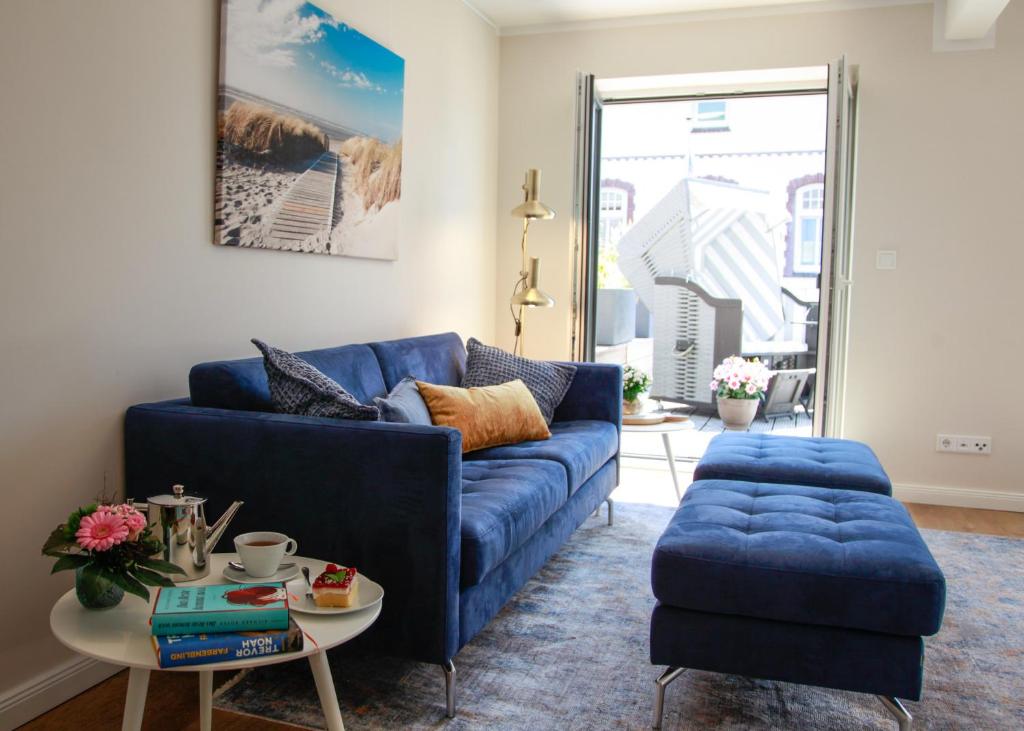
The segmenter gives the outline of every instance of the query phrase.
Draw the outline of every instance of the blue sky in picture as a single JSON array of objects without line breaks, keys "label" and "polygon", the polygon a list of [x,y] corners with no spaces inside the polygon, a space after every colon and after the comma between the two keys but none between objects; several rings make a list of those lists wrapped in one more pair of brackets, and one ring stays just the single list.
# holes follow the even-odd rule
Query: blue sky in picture
[{"label": "blue sky in picture", "polygon": [[401,139],[404,86],[404,62],[401,57],[312,4],[295,0],[227,0],[224,79],[226,85],[390,143]]}]

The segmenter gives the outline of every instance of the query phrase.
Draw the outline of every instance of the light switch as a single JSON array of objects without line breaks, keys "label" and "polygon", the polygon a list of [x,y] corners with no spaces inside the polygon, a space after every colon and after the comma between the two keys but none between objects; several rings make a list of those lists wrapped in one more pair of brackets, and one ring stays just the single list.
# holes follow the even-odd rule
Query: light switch
[{"label": "light switch", "polygon": [[881,270],[895,270],[896,266],[897,252],[894,250],[878,250],[876,256],[876,269]]}]

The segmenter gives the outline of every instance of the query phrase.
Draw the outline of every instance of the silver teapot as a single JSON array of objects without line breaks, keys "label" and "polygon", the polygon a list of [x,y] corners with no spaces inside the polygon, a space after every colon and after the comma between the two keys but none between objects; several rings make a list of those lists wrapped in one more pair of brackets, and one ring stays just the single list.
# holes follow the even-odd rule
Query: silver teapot
[{"label": "silver teapot", "polygon": [[235,500],[212,526],[208,524],[205,514],[206,498],[185,495],[183,485],[173,485],[172,494],[149,497],[146,506],[134,506],[139,510],[147,514],[148,523],[154,535],[162,541],[164,548],[160,558],[175,564],[185,571],[185,575],[176,574],[171,577],[177,584],[195,580],[209,575],[209,559],[227,526],[243,503]]}]

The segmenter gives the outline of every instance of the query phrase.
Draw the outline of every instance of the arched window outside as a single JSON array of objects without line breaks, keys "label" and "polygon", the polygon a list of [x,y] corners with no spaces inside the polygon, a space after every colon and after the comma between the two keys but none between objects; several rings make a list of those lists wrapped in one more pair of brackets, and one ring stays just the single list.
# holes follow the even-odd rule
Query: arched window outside
[{"label": "arched window outside", "polygon": [[794,273],[819,273],[821,265],[821,250],[823,215],[824,187],[822,183],[813,183],[797,189],[794,201],[794,228],[793,269]]},{"label": "arched window outside", "polygon": [[616,247],[618,242],[622,235],[627,224],[628,210],[628,192],[620,187],[602,186],[600,190],[600,220],[599,241],[601,246]]}]

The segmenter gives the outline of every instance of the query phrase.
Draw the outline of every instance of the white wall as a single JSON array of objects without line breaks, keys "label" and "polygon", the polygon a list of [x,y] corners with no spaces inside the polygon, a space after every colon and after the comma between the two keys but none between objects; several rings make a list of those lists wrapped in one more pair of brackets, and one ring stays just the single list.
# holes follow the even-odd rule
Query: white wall
[{"label": "white wall", "polygon": [[[531,225],[531,254],[542,256],[542,286],[558,300],[557,308],[527,313],[528,355],[559,358],[569,355],[570,231],[575,72],[582,69],[601,78],[822,65],[844,53],[861,69],[859,179],[857,184],[855,286],[850,349],[847,436],[871,442],[906,498],[1024,509],[1022,426],[1017,375],[1024,352],[1017,295],[1024,272],[1024,235],[1019,221],[1024,161],[1020,122],[1024,114],[1024,4],[1012,3],[999,21],[996,50],[953,53],[932,53],[932,7],[923,5],[503,37],[501,44],[500,131],[498,230],[497,332],[504,345],[512,341],[505,299],[518,271],[517,222],[507,214],[521,195],[517,186],[526,167],[543,168],[542,200],[559,211],[559,218]],[[995,450],[989,458],[935,453],[936,432],[993,436]],[[898,271],[876,271],[873,259],[878,248],[898,250]]]},{"label": "white wall", "polygon": [[3,605],[4,642],[0,650],[0,707],[9,690],[69,657],[48,634],[48,607],[72,584],[69,572],[48,578],[50,562],[38,554],[45,536],[76,506],[122,486],[122,411],[132,403],[187,395],[188,367],[204,359],[255,355],[250,336],[297,349],[450,330],[487,339],[493,335],[498,42],[493,30],[458,0],[324,1],[322,6],[406,59],[404,167],[400,259],[393,263],[212,246],[215,83],[217,79],[218,3],[210,0],[7,1],[0,4],[0,91],[4,102],[0,144],[0,390],[0,462],[5,517],[0,539],[8,596]]}]

